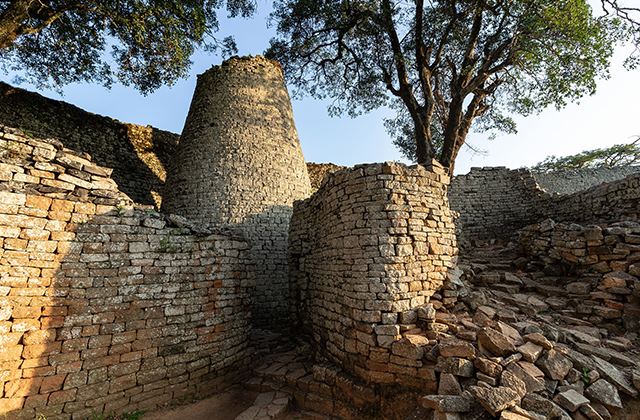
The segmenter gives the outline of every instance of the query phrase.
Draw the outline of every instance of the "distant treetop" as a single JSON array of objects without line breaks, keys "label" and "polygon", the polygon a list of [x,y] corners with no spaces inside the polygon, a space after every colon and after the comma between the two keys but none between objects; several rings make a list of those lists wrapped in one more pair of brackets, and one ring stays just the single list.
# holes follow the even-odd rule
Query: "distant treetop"
[{"label": "distant treetop", "polygon": [[629,166],[640,164],[640,147],[638,144],[640,141],[640,135],[636,140],[628,144],[618,144],[606,149],[596,149],[584,151],[574,155],[563,157],[549,156],[543,161],[530,168],[536,171],[559,170],[567,170],[604,167]]}]

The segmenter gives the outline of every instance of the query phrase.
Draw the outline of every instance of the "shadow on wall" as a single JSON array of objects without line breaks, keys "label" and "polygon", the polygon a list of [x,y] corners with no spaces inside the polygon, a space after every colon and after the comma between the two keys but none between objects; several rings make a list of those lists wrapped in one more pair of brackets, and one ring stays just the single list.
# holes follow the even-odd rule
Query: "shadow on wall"
[{"label": "shadow on wall", "polygon": [[0,82],[0,124],[23,129],[34,137],[60,139],[69,149],[90,151],[92,160],[99,165],[113,168],[112,176],[122,191],[138,203],[159,207],[166,175],[165,171],[178,143],[179,135],[154,128],[150,126],[144,127],[132,124],[125,124],[113,119],[93,114],[67,103],[46,98],[40,95]]},{"label": "shadow on wall", "polygon": [[172,218],[177,227],[169,228],[167,218],[156,213],[120,206],[99,196],[107,180],[92,179],[87,200],[80,200],[79,188],[69,182],[82,183],[58,163],[81,162],[80,172],[101,170],[67,152],[48,161],[41,155],[56,148],[44,141],[30,139],[5,131],[2,141],[0,209],[0,412],[9,418],[86,419],[96,415],[144,410],[175,399],[183,400],[217,391],[230,382],[240,380],[250,367],[253,350],[248,347],[254,279],[246,242],[241,238],[214,232],[195,233],[179,218]]},{"label": "shadow on wall", "polygon": [[270,206],[263,213],[247,215],[244,223],[232,226],[234,230],[239,229],[247,239],[252,262],[255,266],[256,284],[254,292],[253,327],[285,332],[290,330],[290,306],[289,267],[287,262],[289,222],[293,212],[293,207],[277,205]]}]

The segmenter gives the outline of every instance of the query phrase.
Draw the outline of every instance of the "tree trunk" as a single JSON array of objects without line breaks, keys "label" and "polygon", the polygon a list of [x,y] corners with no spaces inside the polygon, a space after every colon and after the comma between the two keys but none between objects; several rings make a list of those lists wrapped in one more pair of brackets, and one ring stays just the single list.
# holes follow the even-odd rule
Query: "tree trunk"
[{"label": "tree trunk", "polygon": [[449,170],[449,174],[452,176],[455,157],[459,148],[459,131],[462,120],[463,112],[463,100],[457,95],[453,97],[453,98],[449,107],[449,113],[447,123],[444,132],[444,141],[439,162]]},{"label": "tree trunk", "polygon": [[414,118],[414,130],[416,141],[416,155],[418,164],[423,165],[430,163],[431,160],[435,158],[435,153],[431,142],[430,129],[430,122],[427,122],[418,117],[419,118]]},{"label": "tree trunk", "polygon": [[29,10],[34,0],[13,0],[6,9],[0,16],[0,50],[4,50],[10,47],[13,43],[22,33],[24,23],[29,17]]}]

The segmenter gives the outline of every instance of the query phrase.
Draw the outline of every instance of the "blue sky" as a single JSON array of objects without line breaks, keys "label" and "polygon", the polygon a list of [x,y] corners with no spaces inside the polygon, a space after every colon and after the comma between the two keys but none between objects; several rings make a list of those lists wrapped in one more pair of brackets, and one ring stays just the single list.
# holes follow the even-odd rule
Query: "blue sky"
[{"label": "blue sky", "polygon": [[[456,174],[467,173],[472,166],[503,166],[514,168],[533,165],[550,155],[562,156],[590,149],[630,142],[635,135],[640,135],[640,107],[637,102],[640,95],[640,71],[628,71],[623,68],[622,62],[629,50],[620,49],[611,68],[611,79],[599,82],[596,95],[582,99],[579,104],[572,104],[560,111],[549,109],[536,116],[516,118],[519,131],[517,135],[503,135],[491,141],[483,134],[471,134],[467,139],[474,147],[488,151],[486,156],[474,156],[466,150],[462,150],[456,162]],[[305,98],[293,102],[294,115],[302,147],[306,160],[319,163],[329,162],[350,166],[361,163],[388,161],[404,161],[384,129],[383,118],[394,116],[392,111],[384,109],[353,119],[346,116],[339,118],[328,117],[326,109],[329,102]],[[178,133],[182,130],[196,82],[196,75],[221,62],[221,57],[198,52],[193,58],[194,64],[189,78],[171,87],[164,87],[149,96],[143,96],[133,89],[117,85],[110,90],[97,85],[78,84],[65,87],[63,98],[52,91],[40,91],[43,95],[71,103],[90,112],[111,117],[126,122],[147,125]],[[219,37],[235,34],[240,55],[261,54],[268,45],[269,39],[275,35],[275,29],[266,27],[269,2],[259,1],[259,15],[250,20],[235,19],[228,21],[222,19]],[[11,82],[11,76],[0,75],[1,80]],[[35,91],[33,86],[22,84],[22,88]]]}]

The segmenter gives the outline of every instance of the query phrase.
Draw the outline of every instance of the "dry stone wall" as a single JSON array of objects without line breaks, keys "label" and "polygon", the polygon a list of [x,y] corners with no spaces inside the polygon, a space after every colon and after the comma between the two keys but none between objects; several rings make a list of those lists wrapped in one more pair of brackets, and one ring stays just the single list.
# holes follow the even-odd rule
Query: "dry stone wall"
[{"label": "dry stone wall", "polygon": [[310,335],[315,349],[349,372],[365,380],[380,383],[400,383],[421,386],[433,386],[435,378],[434,368],[422,367],[422,353],[431,336],[438,333],[428,327],[404,338],[401,333],[413,329],[419,321],[434,326],[435,311],[429,299],[447,282],[457,252],[454,227],[446,196],[449,178],[443,168],[435,162],[428,169],[392,163],[361,165],[328,175],[319,190],[308,200],[295,202],[289,237],[290,266],[293,320],[297,329]]},{"label": "dry stone wall", "polygon": [[[449,194],[451,208],[460,213],[460,221],[463,233],[469,236],[482,237],[511,236],[519,229],[547,218],[551,218],[557,221],[591,222],[602,220],[613,220],[617,218],[636,218],[635,214],[640,193],[639,187],[640,175],[634,168],[606,168],[590,171],[569,173],[559,172],[542,174],[542,181],[557,191],[566,191],[586,185],[598,184],[587,189],[575,191],[571,194],[550,194],[538,185],[539,173],[533,173],[526,169],[510,170],[503,167],[490,168],[473,168],[467,175],[457,176],[453,179]],[[610,182],[599,184],[602,179],[615,179]]]},{"label": "dry stone wall", "polygon": [[538,204],[544,192],[538,186],[530,171],[526,170],[510,170],[504,167],[486,167],[484,168],[474,168],[466,175],[456,176],[452,181],[449,191],[449,197],[451,209],[459,213],[462,231],[466,236],[491,237],[507,235],[529,224],[538,219],[540,210]]},{"label": "dry stone wall", "polygon": [[214,232],[192,231],[182,218],[167,218],[153,212],[134,209],[109,176],[110,170],[93,164],[86,155],[71,152],[56,140],[28,138],[18,131],[2,127],[0,136],[0,411],[9,418],[86,419],[96,415],[144,410],[169,401],[217,391],[225,384],[242,379],[250,364],[253,351],[248,345],[254,280],[247,244],[243,239]]},{"label": "dry stone wall", "polygon": [[570,194],[596,186],[605,183],[613,182],[624,178],[630,175],[640,172],[640,166],[629,166],[627,167],[616,167],[592,168],[561,171],[532,172],[539,186],[551,194],[557,193],[563,195]]},{"label": "dry stone wall", "polygon": [[[550,219],[527,227],[519,232],[519,245],[522,252],[530,258],[546,267],[556,267],[561,274],[583,275],[582,279],[566,284],[564,288],[569,292],[579,296],[581,301],[575,310],[578,316],[590,317],[597,324],[605,320],[614,320],[625,326],[634,326],[628,330],[637,330],[640,325],[640,283],[637,279],[640,274],[640,224],[633,222],[620,222],[609,224],[584,226],[573,223],[556,223]],[[587,272],[594,274],[588,277],[584,276]]]},{"label": "dry stone wall", "polygon": [[282,329],[287,327],[289,314],[288,297],[287,236],[293,201],[307,197],[310,192],[309,179],[294,123],[290,100],[280,66],[276,63],[259,56],[255,58],[232,58],[200,75],[179,147],[168,174],[163,206],[164,211],[200,221],[204,226],[222,226],[233,227],[243,232],[250,243],[253,260],[258,270],[255,300],[255,326]]},{"label": "dry stone wall", "polygon": [[114,169],[111,177],[118,183],[120,190],[130,196],[136,203],[160,206],[167,167],[178,143],[179,135],[147,126],[145,127],[133,124],[126,124],[110,118],[93,114],[67,103],[46,98],[36,93],[13,87],[0,81],[0,124],[21,128],[37,138],[55,138],[60,140],[68,147],[75,150],[88,152],[96,164]]}]

